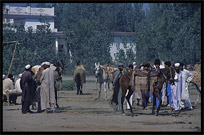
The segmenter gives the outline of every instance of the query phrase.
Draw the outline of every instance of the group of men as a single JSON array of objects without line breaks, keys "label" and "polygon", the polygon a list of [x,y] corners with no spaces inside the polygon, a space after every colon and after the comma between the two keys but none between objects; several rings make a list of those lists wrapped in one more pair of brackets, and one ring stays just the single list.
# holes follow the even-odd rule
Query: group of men
[{"label": "group of men", "polygon": [[[134,63],[129,65],[129,71],[137,69],[143,70],[147,70],[158,71],[163,68],[167,68],[172,67],[175,71],[175,75],[174,82],[173,84],[170,80],[166,80],[161,91],[161,95],[162,103],[163,106],[168,106],[174,111],[178,111],[185,108],[185,104],[189,108],[187,109],[192,110],[193,108],[190,100],[188,87],[190,82],[194,76],[193,73],[186,69],[183,63],[175,63],[173,66],[170,61],[167,61],[163,64],[166,66],[162,66],[159,59],[156,59],[154,65],[148,64],[142,64],[138,66],[137,66],[135,62]],[[114,75],[113,86],[113,90],[118,92],[114,93],[113,97],[118,97],[112,99],[113,105],[114,110],[120,110],[121,102],[122,91],[120,88],[119,80],[122,76],[124,67],[122,63],[121,63],[119,64],[118,65],[118,69],[115,71]],[[137,100],[137,105],[139,105],[141,99],[144,100],[142,94],[142,92],[137,90],[132,90],[137,87],[130,85],[135,85],[135,83],[130,83],[129,89],[130,93],[133,93],[130,99],[131,104],[134,105],[135,101],[136,98]],[[150,101],[143,101],[143,106],[147,102],[152,102],[153,98],[153,95],[149,93],[148,97],[150,97]],[[156,105],[158,108],[159,101],[160,100],[156,99]],[[167,103],[168,104],[164,105],[164,102],[167,97]],[[135,81],[134,74],[131,79]],[[129,106],[127,102],[127,109],[129,109]],[[130,95],[126,95],[127,97]]]},{"label": "group of men", "polygon": [[[22,114],[31,113],[30,106],[33,101],[38,101],[38,112],[47,113],[48,104],[49,104],[52,112],[55,112],[57,82],[59,82],[59,74],[56,67],[48,62],[43,62],[38,70],[38,72],[34,73],[31,65],[26,65],[23,73],[19,75],[19,78],[15,83],[13,75],[9,74],[7,79],[3,75],[3,95],[5,95],[2,100],[12,103],[16,104],[17,96],[22,94]],[[182,109],[187,105],[188,109],[191,110],[193,109],[190,99],[188,89],[189,83],[192,79],[194,75],[189,70],[185,69],[183,63],[175,63],[173,66],[170,61],[165,62],[163,67],[162,67],[159,59],[156,59],[154,65],[142,64],[137,66],[135,62],[128,66],[128,72],[131,72],[136,69],[145,70],[159,71],[161,68],[165,68],[174,67],[175,71],[174,83],[168,80],[164,84],[161,94],[162,104],[165,100],[165,95],[167,98],[167,106],[170,106],[172,110],[178,111]],[[122,89],[121,91],[119,81],[124,72],[125,72],[123,64],[119,63],[118,68],[114,73],[113,86],[114,94],[112,100],[114,110],[120,109],[121,103]],[[77,84],[77,94],[83,95],[82,88],[82,84],[86,82],[85,77],[85,68],[81,65],[79,60],[76,65],[76,68],[74,73],[73,80]],[[134,105],[136,98],[137,100],[137,105],[139,105],[142,98],[141,91],[137,92],[134,87],[135,83],[130,83],[128,88],[130,92],[128,96],[132,95],[130,99],[131,104]],[[77,75],[80,75],[81,81],[77,83]],[[133,74],[130,82],[136,81]],[[154,98],[149,94],[150,99]],[[158,106],[158,99],[157,101],[157,108]],[[128,103],[127,106],[128,109]]]},{"label": "group of men", "polygon": [[[7,78],[3,80],[3,96],[4,94],[3,100],[11,103],[12,100],[15,101],[12,103],[16,104],[16,100],[18,93],[23,95],[22,96],[21,100],[22,102],[22,113],[25,114],[29,113],[33,113],[30,109],[31,104],[34,102],[38,102],[38,108],[37,112],[42,113],[47,113],[48,111],[48,107],[50,104],[51,112],[55,113],[56,95],[56,91],[61,88],[57,87],[57,82],[59,82],[59,74],[57,71],[57,67],[52,64],[48,62],[43,62],[37,71],[34,74],[32,66],[28,64],[28,65],[25,66],[25,70],[21,75],[20,73],[19,78],[16,82],[15,88],[13,84],[14,82],[13,75],[9,74]],[[11,98],[11,102],[10,100],[9,102],[7,97]],[[12,93],[13,93],[14,98],[12,98],[11,97]]]}]

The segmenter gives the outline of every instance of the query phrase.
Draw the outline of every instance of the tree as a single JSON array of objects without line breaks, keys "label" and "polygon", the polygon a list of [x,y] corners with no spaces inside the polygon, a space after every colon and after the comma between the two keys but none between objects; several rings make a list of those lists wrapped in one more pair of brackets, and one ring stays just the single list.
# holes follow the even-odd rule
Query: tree
[{"label": "tree", "polygon": [[[11,72],[13,74],[18,74],[23,72],[24,70],[24,66],[28,64],[35,65],[40,65],[42,62],[47,61],[54,63],[57,59],[55,55],[55,39],[53,33],[52,34],[48,26],[47,28],[40,30],[35,33],[33,33],[32,27],[28,28],[28,31],[25,31],[24,26],[20,25],[22,26],[17,27],[17,31],[16,32],[11,29],[4,29],[3,32],[3,40],[4,42],[11,41],[18,41],[20,44],[17,46],[14,59],[13,62]],[[13,46],[5,46],[3,49],[3,71],[5,75],[8,71],[13,50]]]}]

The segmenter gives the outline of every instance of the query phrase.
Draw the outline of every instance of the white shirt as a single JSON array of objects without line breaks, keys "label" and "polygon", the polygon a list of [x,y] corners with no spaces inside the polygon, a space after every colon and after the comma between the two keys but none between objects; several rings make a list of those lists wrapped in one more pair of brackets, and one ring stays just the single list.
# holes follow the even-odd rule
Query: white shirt
[{"label": "white shirt", "polygon": [[15,86],[15,90],[18,92],[22,92],[22,90],[20,86],[20,82],[21,78],[20,78],[16,81]]}]

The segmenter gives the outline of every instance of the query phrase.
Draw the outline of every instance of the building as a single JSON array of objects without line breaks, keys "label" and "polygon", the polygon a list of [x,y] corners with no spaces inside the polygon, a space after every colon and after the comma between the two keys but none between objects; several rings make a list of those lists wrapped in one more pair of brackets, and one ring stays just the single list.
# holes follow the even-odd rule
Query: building
[{"label": "building", "polygon": [[41,8],[29,7],[31,6],[24,7],[12,6],[6,5],[3,14],[3,24],[8,24],[8,23],[14,26],[24,25],[24,26],[27,31],[28,27],[32,27],[34,32],[38,29],[39,29],[46,26],[46,25],[50,24],[50,28],[52,32],[57,32],[57,29],[54,28],[54,16],[55,18],[54,11],[54,7],[50,8]]},{"label": "building", "polygon": [[[136,32],[114,32],[114,39],[112,45],[111,43],[110,53],[113,60],[115,60],[115,56],[114,55],[119,51],[117,50],[121,49],[125,50],[124,45],[125,42],[127,48],[131,48],[129,47],[133,46],[133,51],[135,54],[136,56],[136,46],[131,39],[131,38],[134,34]],[[126,54],[126,51],[125,52]]]},{"label": "building", "polygon": [[[33,32],[36,32],[38,29],[46,27],[46,25],[50,24],[50,30],[54,33],[55,33],[56,38],[55,41],[56,49],[56,53],[58,53],[59,47],[63,48],[67,47],[62,44],[64,44],[64,40],[62,40],[63,36],[64,36],[62,32],[58,32],[56,28],[55,29],[54,20],[55,17],[54,12],[54,7],[50,8],[39,8],[28,6],[22,7],[24,6],[14,6],[6,5],[3,14],[3,24],[9,24],[13,26],[14,28],[17,26],[23,25],[25,28],[25,30],[29,30],[27,29],[32,26]],[[60,47],[58,46],[61,45]],[[68,49],[63,49],[66,50]]]},{"label": "building", "polygon": [[[4,10],[3,13],[3,24],[10,24],[14,26],[15,29],[15,26],[23,25],[25,28],[26,31],[29,27],[32,27],[33,28],[33,32],[35,32],[39,29],[46,26],[46,25],[50,24],[50,28],[53,33],[55,33],[55,39],[56,55],[60,50],[64,50],[66,54],[67,52],[68,54],[67,49],[65,44],[64,36],[63,32],[59,32],[55,27],[54,22],[55,15],[54,14],[54,7],[50,8],[39,8],[28,6],[24,6],[6,5]],[[133,32],[114,32],[114,39],[110,52],[113,60],[115,59],[114,56],[115,52],[116,54],[119,48],[124,49],[123,44],[123,39],[126,39],[127,47],[131,45],[133,43],[132,42],[129,37],[130,37],[135,33]],[[71,52],[69,52],[69,53],[71,57]]]}]

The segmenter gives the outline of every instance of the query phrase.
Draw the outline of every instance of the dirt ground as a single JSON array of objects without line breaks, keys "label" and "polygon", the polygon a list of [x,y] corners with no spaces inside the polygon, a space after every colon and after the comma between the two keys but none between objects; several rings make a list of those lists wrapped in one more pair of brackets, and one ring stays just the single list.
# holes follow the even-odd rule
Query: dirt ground
[{"label": "dirt ground", "polygon": [[[76,95],[76,91],[58,91],[58,102],[60,107],[56,113],[40,114],[42,113],[24,114],[21,113],[21,105],[3,106],[3,133],[8,131],[12,132],[25,131],[38,132],[42,131],[51,132],[57,132],[61,131],[65,132],[76,131],[87,131],[91,132],[100,131],[114,131],[121,132],[119,131],[142,132],[144,131],[149,132],[153,131],[160,132],[180,132],[201,132],[201,104],[194,105],[194,102],[197,97],[197,92],[194,87],[190,87],[190,96],[194,109],[190,111],[188,110],[184,110],[179,113],[172,112],[168,107],[162,107],[159,116],[155,116],[151,114],[152,103],[151,102],[144,111],[141,106],[135,106],[134,113],[135,117],[127,116],[130,114],[129,110],[125,110],[127,115],[122,115],[121,112],[114,112],[112,108],[110,107],[109,102],[104,100],[104,93],[102,90],[102,96],[100,100],[94,100],[96,96],[96,85],[93,81],[85,84],[84,89],[84,95]],[[108,98],[110,99],[112,94],[112,90],[108,90]],[[64,77],[64,80],[71,80],[71,77]],[[94,80],[94,77],[86,77],[90,80]],[[20,103],[20,97],[18,97],[17,102]],[[126,104],[124,102],[124,108],[126,108]],[[37,110],[31,110],[35,112]]]}]

